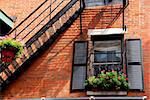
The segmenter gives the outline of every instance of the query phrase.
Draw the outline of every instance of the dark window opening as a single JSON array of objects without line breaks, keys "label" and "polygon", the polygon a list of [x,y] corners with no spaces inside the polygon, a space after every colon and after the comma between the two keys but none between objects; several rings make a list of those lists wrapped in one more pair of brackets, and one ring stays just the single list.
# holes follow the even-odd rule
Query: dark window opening
[{"label": "dark window opening", "polygon": [[107,4],[112,2],[114,0],[104,0],[104,4]]},{"label": "dark window opening", "polygon": [[0,19],[0,36],[3,36],[7,34],[12,28],[3,21]]},{"label": "dark window opening", "polygon": [[0,36],[2,36],[7,35],[12,28],[14,23],[14,21],[6,14],[0,9]]}]

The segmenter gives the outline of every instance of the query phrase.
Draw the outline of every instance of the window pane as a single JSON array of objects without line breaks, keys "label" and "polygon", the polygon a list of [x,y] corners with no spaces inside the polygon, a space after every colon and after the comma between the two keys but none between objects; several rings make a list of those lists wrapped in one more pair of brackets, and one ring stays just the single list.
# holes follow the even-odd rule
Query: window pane
[{"label": "window pane", "polygon": [[96,63],[100,63],[115,62],[121,62],[121,41],[119,40],[111,40],[109,41],[94,41],[94,62]]},{"label": "window pane", "polygon": [[114,51],[118,52],[121,51],[121,41],[119,40],[112,40],[110,41],[94,41],[94,50],[99,51]]},{"label": "window pane", "polygon": [[99,62],[107,62],[107,52],[103,51],[95,51],[94,54],[94,62],[98,63]]},{"label": "window pane", "polygon": [[121,60],[121,53],[116,53],[116,51],[108,51],[107,54],[107,61],[110,62],[120,62]]}]

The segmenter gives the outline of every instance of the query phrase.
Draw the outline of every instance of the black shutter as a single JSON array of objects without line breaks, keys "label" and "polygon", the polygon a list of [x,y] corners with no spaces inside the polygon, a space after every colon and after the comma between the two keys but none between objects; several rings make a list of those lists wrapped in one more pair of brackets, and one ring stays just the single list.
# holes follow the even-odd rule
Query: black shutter
[{"label": "black shutter", "polygon": [[73,57],[72,72],[71,88],[71,90],[82,90],[86,87],[84,87],[84,82],[86,78],[86,69],[87,63],[88,47],[88,42],[86,41],[76,41],[74,44],[74,49],[73,54],[74,52]]},{"label": "black shutter", "polygon": [[141,40],[139,39],[129,39],[127,40],[126,41],[126,57],[127,67],[127,71],[129,86],[130,89],[142,90],[144,89],[143,78],[143,70],[142,57],[142,53]]}]

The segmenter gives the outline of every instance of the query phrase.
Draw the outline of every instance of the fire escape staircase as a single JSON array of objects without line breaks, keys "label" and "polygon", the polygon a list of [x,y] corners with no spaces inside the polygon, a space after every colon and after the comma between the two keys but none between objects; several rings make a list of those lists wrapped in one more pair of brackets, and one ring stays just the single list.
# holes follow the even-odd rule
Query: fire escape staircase
[{"label": "fire escape staircase", "polygon": [[9,32],[9,36],[24,43],[24,51],[22,55],[12,62],[12,64],[9,64],[4,66],[2,62],[1,64],[0,73],[0,90],[4,90],[2,89],[7,86],[10,82],[12,80],[17,76],[18,72],[19,71],[20,71],[28,64],[34,59],[32,58],[38,57],[39,54],[43,52],[44,48],[48,47],[53,43],[54,43],[56,39],[59,35],[60,34],[67,29],[80,14],[83,10],[85,6],[84,7],[84,2],[81,0],[46,0],[42,3],[29,15],[19,24],[13,30]]},{"label": "fire escape staircase", "polygon": [[[85,5],[84,4],[84,0],[46,0],[42,3],[30,14],[19,24],[12,30],[9,32],[9,36],[15,39],[17,39],[24,43],[24,51],[21,57],[17,58],[11,63],[13,64],[8,64],[7,66],[3,66],[1,62],[0,67],[1,65],[0,72],[0,90],[1,90],[7,86],[10,82],[10,81],[16,79],[14,78],[18,76],[19,72],[26,68],[25,66],[26,66],[31,63],[34,58],[39,56],[46,48],[53,44],[59,35],[68,28],[73,22],[81,13],[84,9]],[[111,27],[111,26],[124,10],[127,6],[127,1],[126,4],[120,5],[116,7],[115,5],[107,5],[105,8],[101,9],[99,13],[95,16],[91,22],[92,25],[89,28],[95,27],[96,24],[99,24],[95,21],[97,17],[99,20],[99,22],[102,26],[101,28],[107,29],[107,28]]]}]

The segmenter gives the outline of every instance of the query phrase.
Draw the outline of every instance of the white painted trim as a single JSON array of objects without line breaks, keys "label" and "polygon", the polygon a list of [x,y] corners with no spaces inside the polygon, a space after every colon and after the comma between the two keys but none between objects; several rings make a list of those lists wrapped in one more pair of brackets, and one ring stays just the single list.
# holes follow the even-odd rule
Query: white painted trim
[{"label": "white painted trim", "polygon": [[143,100],[146,100],[147,98],[147,96],[143,96]]},{"label": "white painted trim", "polygon": [[89,97],[90,95],[93,96],[97,96],[101,95],[106,96],[111,96],[115,95],[120,96],[126,96],[127,95],[127,91],[93,91],[95,92],[91,91],[87,91],[86,93]]},{"label": "white painted trim", "polygon": [[126,31],[121,28],[108,28],[106,29],[89,29],[88,31],[88,35],[105,35],[118,34],[124,34],[125,32]]},{"label": "white painted trim", "polygon": [[0,19],[2,20],[8,25],[12,28],[14,25],[13,21],[12,21],[8,18],[1,12],[0,13]]}]

